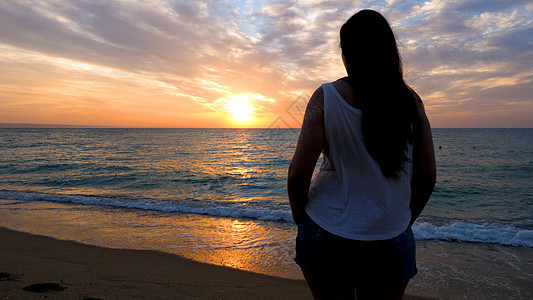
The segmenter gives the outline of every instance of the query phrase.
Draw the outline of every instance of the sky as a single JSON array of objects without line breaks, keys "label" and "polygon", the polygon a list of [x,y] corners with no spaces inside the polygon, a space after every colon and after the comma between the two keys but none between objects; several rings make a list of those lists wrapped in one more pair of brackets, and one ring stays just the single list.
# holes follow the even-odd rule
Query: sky
[{"label": "sky", "polygon": [[320,84],[345,76],[339,48],[339,29],[351,15],[365,8],[377,10],[387,18],[395,33],[403,60],[405,81],[416,90],[424,102],[432,127],[533,127],[533,0],[446,0],[318,1],[314,0],[284,1],[256,0],[189,1],[75,0],[1,0],[0,5],[0,123],[24,123],[146,127],[300,127],[306,102]]}]

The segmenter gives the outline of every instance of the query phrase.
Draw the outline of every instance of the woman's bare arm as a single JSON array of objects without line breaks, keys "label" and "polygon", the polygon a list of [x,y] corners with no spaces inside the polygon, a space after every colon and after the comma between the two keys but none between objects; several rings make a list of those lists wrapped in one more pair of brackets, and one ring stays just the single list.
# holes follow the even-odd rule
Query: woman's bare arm
[{"label": "woman's bare arm", "polygon": [[324,125],[323,92],[320,86],[314,93],[308,103],[295,152],[291,161],[288,172],[287,188],[293,219],[297,225],[305,214],[304,210],[308,200],[308,192],[313,172],[317,161],[323,148],[325,139],[324,134]]},{"label": "woman's bare arm", "polygon": [[419,97],[413,92],[417,99],[417,107],[418,117],[414,124],[413,149],[413,172],[411,182],[411,198],[410,202],[411,216],[410,226],[414,223],[421,213],[426,205],[433,191],[436,181],[436,168],[434,150],[431,128],[422,103]]}]

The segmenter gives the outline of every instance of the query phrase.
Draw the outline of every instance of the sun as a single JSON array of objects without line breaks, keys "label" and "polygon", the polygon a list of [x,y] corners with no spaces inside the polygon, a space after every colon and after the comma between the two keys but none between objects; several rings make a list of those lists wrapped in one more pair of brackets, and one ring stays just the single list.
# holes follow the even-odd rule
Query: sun
[{"label": "sun", "polygon": [[234,121],[239,122],[246,122],[252,120],[256,109],[250,102],[248,98],[243,95],[232,95],[226,102],[223,107],[231,114]]},{"label": "sun", "polygon": [[225,115],[225,117],[237,127],[247,126],[251,126],[260,122],[261,117],[267,109],[266,106],[270,105],[275,102],[275,100],[264,96],[258,93],[244,93],[240,94],[234,93],[236,94],[229,94],[224,97],[217,99],[214,103],[210,104],[211,108],[216,110]]}]

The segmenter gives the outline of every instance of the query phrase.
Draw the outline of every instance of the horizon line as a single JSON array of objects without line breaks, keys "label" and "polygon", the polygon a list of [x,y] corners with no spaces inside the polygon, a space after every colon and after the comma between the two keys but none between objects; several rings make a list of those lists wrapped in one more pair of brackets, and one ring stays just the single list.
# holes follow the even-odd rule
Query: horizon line
[{"label": "horizon line", "polygon": [[[154,127],[132,126],[123,126],[101,125],[90,125],[68,124],[52,124],[30,123],[0,123],[0,129],[12,129],[37,128],[35,129],[43,128],[41,129],[66,128],[64,129],[70,128],[74,129],[79,128],[87,128],[102,129],[106,128],[119,129],[189,129],[300,129],[300,127],[288,127],[284,128],[272,127]],[[533,128],[533,127],[433,127],[434,129],[438,128],[441,129],[529,129]]]}]

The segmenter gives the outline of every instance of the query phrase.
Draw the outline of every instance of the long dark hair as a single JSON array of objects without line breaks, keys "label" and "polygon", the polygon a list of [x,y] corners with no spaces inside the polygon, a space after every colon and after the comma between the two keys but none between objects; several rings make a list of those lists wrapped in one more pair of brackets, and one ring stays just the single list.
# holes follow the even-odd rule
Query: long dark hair
[{"label": "long dark hair", "polygon": [[412,126],[416,110],[415,99],[410,89],[404,81],[401,59],[393,32],[386,19],[376,11],[368,10],[362,10],[355,14],[340,28],[340,43],[345,62],[348,75],[347,80],[352,86],[363,114],[362,129],[366,147],[371,156],[378,162],[384,175],[388,178],[397,180],[401,171],[403,171],[404,164],[408,159],[406,155],[407,144],[412,142]]}]

